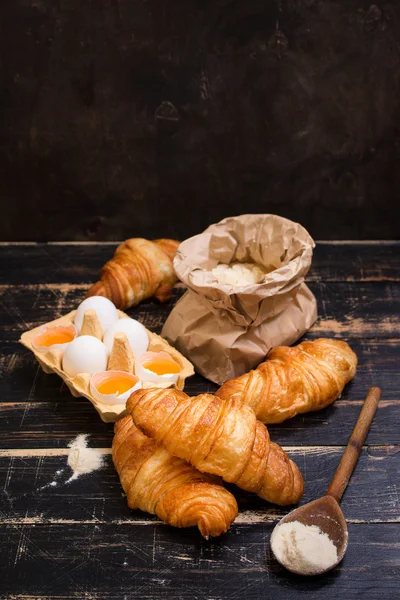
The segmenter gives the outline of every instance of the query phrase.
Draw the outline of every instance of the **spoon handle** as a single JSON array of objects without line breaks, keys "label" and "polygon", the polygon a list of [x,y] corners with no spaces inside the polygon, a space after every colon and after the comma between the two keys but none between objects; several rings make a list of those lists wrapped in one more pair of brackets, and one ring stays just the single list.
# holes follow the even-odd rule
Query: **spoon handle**
[{"label": "spoon handle", "polygon": [[357,462],[379,403],[381,396],[381,390],[377,387],[371,387],[366,398],[354,429],[347,446],[331,482],[327,491],[327,495],[333,496],[339,503],[347,486],[348,482]]}]

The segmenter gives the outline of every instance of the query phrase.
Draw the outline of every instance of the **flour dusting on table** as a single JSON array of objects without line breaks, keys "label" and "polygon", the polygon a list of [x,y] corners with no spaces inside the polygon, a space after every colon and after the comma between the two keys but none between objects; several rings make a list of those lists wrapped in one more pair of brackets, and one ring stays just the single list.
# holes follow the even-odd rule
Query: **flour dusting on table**
[{"label": "flour dusting on table", "polygon": [[66,483],[68,483],[76,479],[81,475],[90,473],[102,467],[103,463],[103,457],[99,450],[87,447],[87,442],[88,434],[80,434],[68,445],[70,449],[68,456],[68,466],[72,469],[73,474]]}]

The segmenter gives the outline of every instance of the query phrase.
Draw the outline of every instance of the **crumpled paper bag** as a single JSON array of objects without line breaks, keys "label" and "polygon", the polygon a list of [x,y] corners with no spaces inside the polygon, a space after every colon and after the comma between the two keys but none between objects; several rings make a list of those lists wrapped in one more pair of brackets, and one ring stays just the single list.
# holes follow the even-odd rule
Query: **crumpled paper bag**
[{"label": "crumpled paper bag", "polygon": [[[174,268],[179,279],[187,285],[188,290],[174,308],[163,326],[162,335],[194,364],[197,371],[215,383],[221,384],[254,368],[261,362],[272,347],[279,345],[291,345],[307,331],[317,318],[316,299],[303,281],[311,264],[314,241],[302,226],[285,218],[269,214],[246,214],[236,217],[229,217],[209,227],[202,233],[186,240],[179,245],[174,261]],[[258,263],[269,271],[262,283],[239,287],[219,283],[211,270],[220,263],[229,264],[234,261]]]}]

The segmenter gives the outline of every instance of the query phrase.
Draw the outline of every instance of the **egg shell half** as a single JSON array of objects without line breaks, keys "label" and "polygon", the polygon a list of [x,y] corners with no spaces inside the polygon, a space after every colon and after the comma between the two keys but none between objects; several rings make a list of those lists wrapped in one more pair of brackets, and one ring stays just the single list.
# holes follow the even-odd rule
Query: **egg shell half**
[{"label": "egg shell half", "polygon": [[163,357],[167,358],[172,362],[179,366],[167,352],[150,352],[145,352],[138,357],[135,362],[135,374],[144,382],[148,382],[158,384],[169,384],[173,385],[179,379],[180,372],[160,375],[143,366],[143,363],[158,357]]},{"label": "egg shell half", "polygon": [[[142,382],[137,376],[121,371],[117,371],[107,371],[96,373],[90,378],[90,391],[94,398],[105,404],[125,404],[131,394],[136,390],[142,388]],[[132,387],[123,393],[121,394],[116,393],[112,394],[103,394],[98,391],[96,386],[105,379],[113,375],[117,376],[120,375],[125,378],[127,377],[132,378]]]},{"label": "egg shell half", "polygon": [[[44,326],[35,336],[32,340],[32,344],[33,348],[39,352],[43,353],[52,350],[59,350],[63,354],[68,346],[76,337],[76,327],[71,323],[70,325],[66,325]],[[73,335],[73,339],[71,341],[63,343],[58,343],[47,346],[40,345],[40,339],[44,333],[48,333],[50,332],[55,334],[59,333],[67,332]]]}]

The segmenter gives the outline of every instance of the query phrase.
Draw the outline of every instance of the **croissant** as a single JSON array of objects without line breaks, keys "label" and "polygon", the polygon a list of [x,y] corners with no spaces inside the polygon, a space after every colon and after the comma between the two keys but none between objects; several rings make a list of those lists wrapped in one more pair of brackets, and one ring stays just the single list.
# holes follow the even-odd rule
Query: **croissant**
[{"label": "croissant", "polygon": [[327,406],[339,397],[346,383],[350,381],[356,373],[357,357],[346,342],[328,339],[303,342],[294,347],[278,346],[270,351],[266,361],[250,372],[226,382],[217,390],[216,395],[224,399],[233,398],[240,400],[253,409],[258,419],[266,424],[279,423],[300,413],[321,409]]},{"label": "croissant", "polygon": [[257,493],[262,498],[280,505],[293,504],[299,500],[303,492],[303,479],[297,467],[277,444],[271,442],[266,427],[256,419],[254,412],[236,399],[223,400],[210,394],[202,394],[190,399],[185,393],[172,389],[152,389],[134,391],[128,400],[127,409],[137,426],[147,435],[163,445],[172,454],[189,462],[199,470],[221,476],[225,481],[233,483],[248,491]]},{"label": "croissant", "polygon": [[129,415],[116,423],[114,427],[115,434],[112,445],[112,458],[128,500],[128,506],[133,509],[139,509],[156,515],[171,526],[182,527],[197,526],[204,537],[217,536],[226,532],[238,514],[238,508],[234,496],[218,483],[218,479],[201,473],[182,460],[172,456],[162,447],[158,447],[155,441],[148,438],[137,429]]},{"label": "croissant", "polygon": [[118,246],[112,259],[107,262],[101,270],[101,279],[91,287],[87,293],[87,297],[97,295],[104,296],[110,299],[117,308],[124,309],[134,306],[146,298],[154,297],[163,303],[171,298],[173,287],[177,279],[173,268],[173,259],[179,242],[171,239],[160,239],[152,241],[141,238],[130,238]]}]

